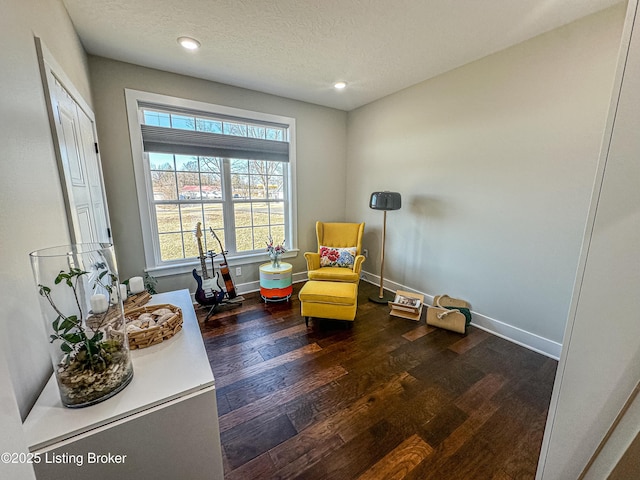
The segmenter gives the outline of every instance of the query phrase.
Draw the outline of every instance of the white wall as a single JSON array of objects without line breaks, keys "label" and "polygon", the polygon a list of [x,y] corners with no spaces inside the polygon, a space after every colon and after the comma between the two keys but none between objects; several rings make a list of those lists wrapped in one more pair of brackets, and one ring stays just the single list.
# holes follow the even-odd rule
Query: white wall
[{"label": "white wall", "polygon": [[[0,320],[0,452],[28,452],[20,421],[28,412],[49,375],[51,366],[28,254],[35,249],[68,242],[66,218],[36,54],[34,35],[40,36],[86,99],[90,101],[88,74],[85,55],[65,10],[60,1],[0,0],[0,7],[0,109],[0,128],[3,133],[0,149],[1,169],[0,184],[0,287],[2,308]],[[18,480],[35,478],[31,466],[0,463],[0,477]]]},{"label": "white wall", "polygon": [[[622,53],[619,71],[622,81],[614,93],[607,130],[605,131],[602,151],[581,258],[579,273],[575,288],[565,337],[566,341],[558,369],[537,478],[553,480],[578,477],[601,440],[640,380],[640,191],[640,136],[637,131],[640,124],[640,19],[636,19],[628,54]],[[619,435],[626,429],[626,445],[613,436],[587,478],[601,479],[606,477],[638,431],[638,403],[632,405],[616,430]],[[630,1],[630,13],[626,33],[629,33],[638,2]]]},{"label": "white wall", "polygon": [[364,243],[371,256],[363,269],[378,275],[382,214],[368,209],[369,194],[379,189],[402,192],[403,209],[388,213],[384,276],[396,287],[405,286],[430,295],[449,293],[471,301],[478,323],[555,356],[559,355],[599,149],[611,89],[625,8],[619,5],[414,86],[348,113],[348,168],[347,219],[367,221]]},{"label": "white wall", "polygon": [[66,217],[34,42],[34,34],[40,37],[87,101],[91,101],[86,57],[61,1],[2,0],[0,10],[0,35],[2,47],[0,51],[0,123],[4,135],[0,144],[0,157],[2,164],[0,179],[0,289],[2,293],[2,312],[0,316],[0,337],[14,388],[1,384],[0,389],[14,390],[21,415],[25,416],[36,398],[51,369],[47,345],[28,255],[33,250],[69,242]]},{"label": "white wall", "polygon": [[[315,220],[343,221],[345,212],[346,170],[346,112],[244,89],[115,61],[90,55],[89,60],[97,127],[116,252],[123,278],[141,274],[145,266],[140,223],[134,179],[133,164],[126,113],[124,89],[128,88],[255,111],[296,118],[298,243],[301,251],[316,250]],[[189,274],[159,278],[159,289],[163,291],[179,288],[195,288],[193,277]],[[247,265],[235,283],[258,281],[258,265]],[[294,272],[306,271],[306,263],[301,254],[296,258],[286,260],[294,265]]]}]

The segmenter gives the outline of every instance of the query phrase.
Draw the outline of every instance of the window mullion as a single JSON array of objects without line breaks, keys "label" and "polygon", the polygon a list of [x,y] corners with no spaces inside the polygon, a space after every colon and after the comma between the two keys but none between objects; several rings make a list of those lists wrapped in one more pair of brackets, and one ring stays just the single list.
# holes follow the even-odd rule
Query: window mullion
[{"label": "window mullion", "polygon": [[222,169],[223,195],[224,200],[223,205],[223,219],[225,235],[224,234],[225,240],[224,248],[231,252],[236,252],[235,219],[235,207],[233,201],[233,192],[231,176],[231,160],[225,157],[222,162]]},{"label": "window mullion", "polygon": [[160,240],[157,221],[156,203],[153,194],[153,184],[152,175],[150,167],[149,154],[143,151],[143,169],[145,176],[145,182],[147,193],[148,214],[150,219],[150,226],[153,232],[152,246],[154,251],[154,258],[161,258],[161,253]]},{"label": "window mullion", "polygon": [[287,236],[288,248],[292,248],[294,246],[292,242],[292,233],[290,228],[291,224],[290,212],[289,185],[289,179],[287,174],[283,171],[282,182],[282,193],[283,209],[284,221],[285,235]]},{"label": "window mullion", "polygon": [[207,226],[205,218],[205,212],[204,207],[206,202],[203,197],[202,176],[202,172],[201,159],[202,158],[198,157],[198,181],[200,189],[200,197],[199,201],[200,217],[202,222],[202,226],[205,230],[202,237],[203,249],[204,249],[203,253],[205,256],[211,248],[208,244],[207,239],[208,237],[206,233]]}]

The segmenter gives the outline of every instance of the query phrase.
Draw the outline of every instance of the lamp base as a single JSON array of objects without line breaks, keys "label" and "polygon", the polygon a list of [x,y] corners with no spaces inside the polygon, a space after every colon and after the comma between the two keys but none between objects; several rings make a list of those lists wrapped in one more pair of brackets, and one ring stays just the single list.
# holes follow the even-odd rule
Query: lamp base
[{"label": "lamp base", "polygon": [[382,297],[381,297],[377,294],[369,297],[369,301],[371,301],[375,303],[383,304],[387,304],[389,301],[393,301],[395,297],[394,295],[385,291]]}]

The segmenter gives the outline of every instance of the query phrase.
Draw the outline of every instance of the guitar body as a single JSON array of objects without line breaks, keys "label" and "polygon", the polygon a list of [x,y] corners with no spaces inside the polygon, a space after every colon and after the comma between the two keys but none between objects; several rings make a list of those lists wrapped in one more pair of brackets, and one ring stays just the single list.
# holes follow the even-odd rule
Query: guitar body
[{"label": "guitar body", "polygon": [[198,304],[205,306],[217,305],[223,301],[225,293],[219,286],[219,290],[216,290],[217,280],[217,275],[214,279],[208,277],[204,254],[201,240],[202,236],[201,223],[198,221],[196,228],[196,236],[199,253],[199,258],[201,263],[202,277],[198,274],[196,269],[193,269],[192,274],[197,283],[196,291],[194,296]]},{"label": "guitar body", "polygon": [[229,299],[233,299],[237,296],[232,278],[228,267],[226,263],[220,264],[220,271],[222,275],[225,285]]},{"label": "guitar body", "polygon": [[198,274],[196,269],[193,269],[192,274],[197,283],[197,288],[194,297],[198,304],[204,306],[209,306],[216,305],[222,302],[224,298],[224,290],[216,291],[213,287],[208,284],[212,279],[207,279],[203,281],[202,277]]},{"label": "guitar body", "polygon": [[226,253],[219,238],[211,226],[210,231],[213,236],[217,241],[220,247],[223,258],[223,261],[220,265],[220,272],[222,275],[227,293],[227,295],[230,300],[236,298],[237,294],[235,288],[228,266],[226,257]]}]

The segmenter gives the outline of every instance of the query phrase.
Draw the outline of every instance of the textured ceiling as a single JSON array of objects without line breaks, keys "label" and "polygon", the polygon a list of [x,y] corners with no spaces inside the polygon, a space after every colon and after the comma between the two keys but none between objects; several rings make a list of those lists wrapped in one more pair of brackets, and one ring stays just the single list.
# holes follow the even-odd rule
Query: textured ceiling
[{"label": "textured ceiling", "polygon": [[[145,66],[206,79],[345,110],[352,109],[615,4],[620,0],[274,0],[63,0],[84,46],[89,53]],[[196,52],[186,52],[175,42],[178,36],[191,36],[201,41],[202,47]],[[331,86],[338,80],[348,81],[348,88],[338,92]]]}]

